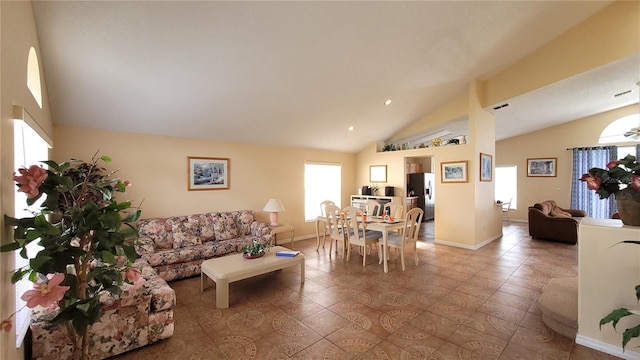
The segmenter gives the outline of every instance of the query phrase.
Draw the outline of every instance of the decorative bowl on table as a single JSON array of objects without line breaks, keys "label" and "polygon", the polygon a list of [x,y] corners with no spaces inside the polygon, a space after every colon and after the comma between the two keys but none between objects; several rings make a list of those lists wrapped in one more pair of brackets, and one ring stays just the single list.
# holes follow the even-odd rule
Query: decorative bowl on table
[{"label": "decorative bowl on table", "polygon": [[246,259],[253,259],[258,258],[264,256],[267,246],[254,240],[251,244],[247,245],[244,245],[242,248],[243,257]]},{"label": "decorative bowl on table", "polygon": [[264,251],[257,254],[253,254],[243,253],[243,257],[246,259],[252,259],[259,258],[265,255],[265,253]]}]

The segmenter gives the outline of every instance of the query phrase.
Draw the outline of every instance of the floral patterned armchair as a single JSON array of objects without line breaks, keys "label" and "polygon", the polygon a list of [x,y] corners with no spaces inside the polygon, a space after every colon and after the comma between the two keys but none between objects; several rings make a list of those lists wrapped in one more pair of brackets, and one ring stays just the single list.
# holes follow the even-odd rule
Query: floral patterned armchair
[{"label": "floral patterned armchair", "polygon": [[[133,265],[141,269],[141,280],[134,285],[123,283],[121,296],[115,296],[107,292],[102,293],[100,297],[103,312],[99,320],[89,328],[91,359],[104,359],[172,336],[174,331],[173,308],[176,303],[175,292],[153,269],[146,261],[139,259]],[[55,316],[57,309],[54,307],[45,309],[40,308],[34,312],[30,327],[32,334],[32,359],[71,359],[71,341],[65,328],[49,321]]]}]

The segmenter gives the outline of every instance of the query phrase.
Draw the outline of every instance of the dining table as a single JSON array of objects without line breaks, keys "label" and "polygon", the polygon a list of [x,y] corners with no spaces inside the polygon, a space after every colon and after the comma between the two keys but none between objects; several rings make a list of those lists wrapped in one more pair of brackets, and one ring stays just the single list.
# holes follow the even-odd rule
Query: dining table
[{"label": "dining table", "polygon": [[383,255],[383,268],[385,273],[389,272],[388,271],[388,265],[387,261],[388,255],[388,236],[389,232],[396,230],[402,229],[405,225],[405,220],[393,220],[395,221],[386,220],[381,217],[371,217],[366,220],[368,221],[363,221],[366,230],[378,231],[382,233]]}]

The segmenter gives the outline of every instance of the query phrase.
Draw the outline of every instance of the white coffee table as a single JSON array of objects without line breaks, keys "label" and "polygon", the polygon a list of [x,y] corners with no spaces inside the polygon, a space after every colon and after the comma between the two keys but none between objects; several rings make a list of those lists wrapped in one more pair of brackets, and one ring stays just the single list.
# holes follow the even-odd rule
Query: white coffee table
[{"label": "white coffee table", "polygon": [[301,253],[294,257],[283,257],[274,255],[277,251],[291,250],[281,246],[274,246],[262,257],[255,259],[245,259],[241,253],[232,255],[224,256],[206,260],[201,264],[201,293],[204,289],[205,275],[213,280],[216,284],[216,308],[229,308],[229,283],[274,271],[299,264],[301,268],[301,283],[305,282],[305,264],[304,255]]}]

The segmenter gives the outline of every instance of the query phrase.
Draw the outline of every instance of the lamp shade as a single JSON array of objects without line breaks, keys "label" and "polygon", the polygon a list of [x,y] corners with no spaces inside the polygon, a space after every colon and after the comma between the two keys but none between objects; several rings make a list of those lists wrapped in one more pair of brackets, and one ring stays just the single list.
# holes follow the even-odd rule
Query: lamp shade
[{"label": "lamp shade", "polygon": [[273,199],[273,198],[268,200],[268,201],[263,209],[263,211],[265,211],[270,212],[270,216],[271,226],[279,226],[278,219],[278,212],[282,212],[285,211],[284,207],[280,201],[279,199]]},{"label": "lamp shade", "polygon": [[265,206],[264,205],[263,211],[272,212],[282,212],[286,210],[279,199],[275,199],[271,198],[273,199],[269,199]]}]

